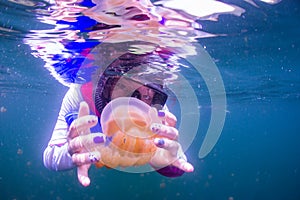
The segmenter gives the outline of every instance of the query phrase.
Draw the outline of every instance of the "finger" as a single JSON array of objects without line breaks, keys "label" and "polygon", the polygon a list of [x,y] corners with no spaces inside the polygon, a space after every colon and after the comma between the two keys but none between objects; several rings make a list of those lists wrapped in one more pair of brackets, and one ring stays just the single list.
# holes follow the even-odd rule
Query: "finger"
[{"label": "finger", "polygon": [[157,147],[165,149],[169,151],[172,155],[172,156],[176,156],[179,148],[180,148],[180,146],[178,142],[176,141],[170,140],[166,138],[156,138],[155,137],[154,142]]},{"label": "finger", "polygon": [[165,137],[169,139],[176,140],[178,139],[178,130],[176,128],[169,126],[157,123],[153,123],[152,125],[151,123],[150,129],[151,129],[153,133],[157,134],[162,137]]},{"label": "finger", "polygon": [[170,112],[166,110],[161,110],[159,111],[158,112],[158,116],[163,119],[163,123],[166,125],[173,127],[175,127],[177,122],[177,119],[175,115]]},{"label": "finger", "polygon": [[78,166],[77,169],[77,176],[80,183],[85,187],[89,186],[90,184],[90,178],[88,176],[88,171],[91,165],[92,164],[86,164],[84,165]]},{"label": "finger", "polygon": [[90,133],[90,128],[94,126],[98,123],[98,119],[97,116],[92,115],[88,115],[75,119],[70,126],[69,133],[68,137],[72,139],[73,138],[78,136],[79,135],[86,134]]},{"label": "finger", "polygon": [[100,153],[96,151],[94,152],[78,153],[73,154],[72,156],[72,160],[75,165],[80,166],[82,165],[95,163],[99,161],[100,159]]},{"label": "finger", "polygon": [[192,164],[188,163],[185,159],[181,158],[177,159],[172,165],[173,165],[182,170],[186,172],[193,172],[194,170],[194,168]]},{"label": "finger", "polygon": [[83,102],[80,103],[80,105],[78,114],[78,118],[82,117],[86,115],[89,115],[90,113],[89,107],[87,103],[83,101]]},{"label": "finger", "polygon": [[84,135],[76,137],[69,141],[69,145],[68,150],[71,155],[74,153],[79,152],[83,149],[89,147],[87,148],[91,148],[97,145],[101,144],[105,142],[105,135],[102,133],[94,133],[92,134]]}]

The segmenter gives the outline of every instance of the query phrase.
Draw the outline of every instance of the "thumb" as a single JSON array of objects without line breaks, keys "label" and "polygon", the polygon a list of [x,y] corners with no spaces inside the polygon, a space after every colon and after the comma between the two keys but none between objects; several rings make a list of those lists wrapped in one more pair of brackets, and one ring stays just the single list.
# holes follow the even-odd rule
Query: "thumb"
[{"label": "thumb", "polygon": [[78,118],[81,118],[79,117],[85,116],[90,114],[90,110],[88,104],[84,101],[80,103],[80,105],[78,113]]},{"label": "thumb", "polygon": [[89,186],[90,184],[90,178],[88,176],[88,171],[91,165],[92,164],[83,164],[85,165],[78,166],[77,169],[77,174],[79,182],[85,187]]}]

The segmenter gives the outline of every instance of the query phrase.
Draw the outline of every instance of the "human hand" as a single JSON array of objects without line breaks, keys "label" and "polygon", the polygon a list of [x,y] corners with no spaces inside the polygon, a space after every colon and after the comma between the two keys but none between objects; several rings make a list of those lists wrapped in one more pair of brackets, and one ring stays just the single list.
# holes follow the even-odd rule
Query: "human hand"
[{"label": "human hand", "polygon": [[77,173],[78,179],[81,184],[86,187],[90,184],[90,179],[88,176],[88,171],[92,163],[96,162],[100,160],[100,153],[97,151],[93,152],[89,152],[85,147],[92,147],[100,144],[105,142],[105,136],[101,133],[96,133],[90,134],[90,128],[94,126],[98,123],[98,119],[96,116],[88,114],[90,113],[88,105],[86,102],[82,102],[79,109],[78,118],[72,122],[69,128],[68,143],[68,151],[72,156],[72,160],[75,165],[77,165]]},{"label": "human hand", "polygon": [[167,111],[163,111],[158,115],[163,118],[163,124],[159,124],[155,123],[151,125],[151,129],[154,133],[158,134],[159,138],[155,138],[154,141],[155,145],[158,147],[152,159],[151,158],[150,165],[155,169],[159,169],[167,166],[172,165],[186,172],[194,172],[194,166],[188,162],[186,157],[179,142],[177,141],[178,137],[178,131],[175,127],[177,120],[175,116],[171,113]]}]

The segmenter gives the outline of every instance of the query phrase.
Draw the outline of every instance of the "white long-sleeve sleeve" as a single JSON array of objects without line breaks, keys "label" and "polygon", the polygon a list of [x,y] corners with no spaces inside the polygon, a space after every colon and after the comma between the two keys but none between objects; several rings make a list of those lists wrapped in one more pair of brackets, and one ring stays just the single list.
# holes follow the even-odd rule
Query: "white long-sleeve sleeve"
[{"label": "white long-sleeve sleeve", "polygon": [[75,167],[72,161],[71,155],[68,152],[68,144],[67,140],[68,134],[68,125],[65,119],[65,115],[71,112],[78,112],[80,102],[84,100],[83,99],[80,90],[80,85],[75,85],[75,84],[70,87],[63,100],[56,124],[53,131],[51,138],[43,154],[43,161],[45,166],[49,169],[57,171],[60,170],[66,170]]}]

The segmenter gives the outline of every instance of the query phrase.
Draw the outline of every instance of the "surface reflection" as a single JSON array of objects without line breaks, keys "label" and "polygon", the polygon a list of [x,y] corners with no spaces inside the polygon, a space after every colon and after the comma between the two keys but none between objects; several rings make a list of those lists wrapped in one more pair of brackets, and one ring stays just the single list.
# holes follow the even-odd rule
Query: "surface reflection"
[{"label": "surface reflection", "polygon": [[[134,47],[136,53],[141,53],[160,48],[167,49],[180,57],[187,58],[185,57],[197,54],[192,43],[197,42],[198,38],[214,37],[219,35],[205,32],[201,25],[201,20],[208,20],[217,21],[220,14],[231,14],[239,16],[246,11],[244,9],[236,5],[210,0],[206,1],[194,2],[190,0],[184,3],[178,0],[158,1],[153,3],[148,0],[137,1],[135,0],[102,1],[98,0],[55,0],[57,1],[50,0],[42,5],[49,5],[44,9],[37,8],[39,4],[28,1],[23,1],[22,5],[26,4],[36,8],[37,17],[42,22],[46,24],[53,25],[52,29],[31,30],[24,40],[33,50],[32,54],[44,60],[46,68],[62,83],[66,85],[69,82],[75,82],[75,77],[84,57],[89,53],[92,48],[101,43],[118,43],[136,41],[140,41],[147,42],[147,45],[137,46]],[[253,1],[247,0],[248,3],[257,6]]]}]

